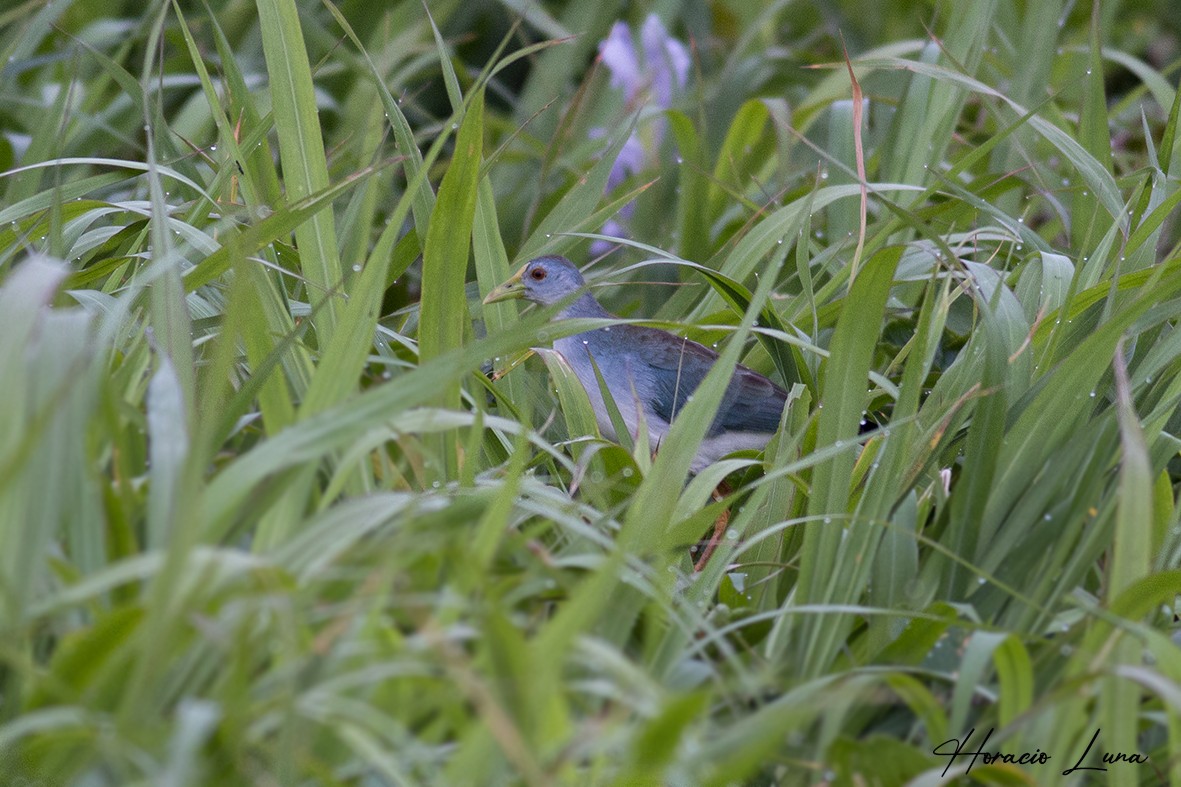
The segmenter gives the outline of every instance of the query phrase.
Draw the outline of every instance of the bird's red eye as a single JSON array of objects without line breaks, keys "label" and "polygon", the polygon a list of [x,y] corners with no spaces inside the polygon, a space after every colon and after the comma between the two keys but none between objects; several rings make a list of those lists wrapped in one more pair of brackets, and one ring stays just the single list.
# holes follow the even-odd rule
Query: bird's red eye
[{"label": "bird's red eye", "polygon": [[541,281],[545,279],[547,274],[545,268],[538,267],[533,269],[530,273],[531,278],[536,281]]}]

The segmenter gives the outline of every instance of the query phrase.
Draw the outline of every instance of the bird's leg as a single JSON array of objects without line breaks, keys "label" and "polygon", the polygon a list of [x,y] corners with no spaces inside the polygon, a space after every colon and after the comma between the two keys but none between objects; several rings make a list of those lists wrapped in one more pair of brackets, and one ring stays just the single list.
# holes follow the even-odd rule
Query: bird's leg
[{"label": "bird's leg", "polygon": [[[724,508],[715,521],[713,532],[702,555],[695,564],[694,569],[696,573],[702,571],[720,542],[723,534],[726,530],[730,519],[730,513],[728,508]],[[713,492],[711,497],[716,501],[721,501],[733,491],[724,479]]]}]

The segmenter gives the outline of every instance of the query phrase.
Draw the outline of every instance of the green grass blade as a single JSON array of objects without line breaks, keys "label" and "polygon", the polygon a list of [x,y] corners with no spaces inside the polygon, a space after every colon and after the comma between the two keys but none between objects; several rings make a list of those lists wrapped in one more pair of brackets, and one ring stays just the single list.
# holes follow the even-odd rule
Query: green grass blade
[{"label": "green grass blade", "polygon": [[[328,188],[329,177],[311,69],[295,0],[258,0],[257,5],[268,74],[287,197],[290,202],[297,203]],[[330,210],[324,209],[314,213],[295,228],[296,241],[300,250],[301,272],[316,290],[309,295],[313,305],[324,299],[329,299],[318,320],[321,341],[326,344],[336,326],[339,307],[334,293],[344,278],[342,264],[338,252],[334,219]]]}]

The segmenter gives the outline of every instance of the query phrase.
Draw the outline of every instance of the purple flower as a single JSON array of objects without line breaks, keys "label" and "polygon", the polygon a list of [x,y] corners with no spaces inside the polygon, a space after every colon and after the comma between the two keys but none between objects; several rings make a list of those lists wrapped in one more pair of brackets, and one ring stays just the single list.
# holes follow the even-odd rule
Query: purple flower
[{"label": "purple flower", "polygon": [[[599,45],[600,58],[610,72],[610,86],[621,90],[630,108],[637,110],[650,103],[662,109],[670,109],[677,92],[687,83],[690,64],[689,53],[684,44],[670,36],[657,15],[651,14],[641,28],[638,47],[633,33],[627,23],[620,21],[614,24],[608,36]],[[641,172],[647,160],[655,158],[663,138],[666,124],[664,118],[659,116],[651,120],[647,129],[633,131],[618,155],[608,179],[607,190],[612,190],[630,175]],[[604,229],[605,234],[619,235],[625,230],[619,221],[611,220]],[[592,253],[602,253],[610,245],[597,241],[592,247]],[[630,203],[620,211],[620,219],[627,220],[634,208]],[[591,129],[592,138],[605,135],[604,129]]]},{"label": "purple flower", "polygon": [[633,34],[627,23],[621,21],[614,24],[608,36],[599,46],[600,57],[610,72],[612,86],[622,89],[629,104],[644,92],[660,107],[666,109],[671,107],[675,91],[686,84],[690,65],[690,56],[684,44],[670,36],[657,15],[653,14],[647,18],[640,32],[640,52],[636,47]]}]

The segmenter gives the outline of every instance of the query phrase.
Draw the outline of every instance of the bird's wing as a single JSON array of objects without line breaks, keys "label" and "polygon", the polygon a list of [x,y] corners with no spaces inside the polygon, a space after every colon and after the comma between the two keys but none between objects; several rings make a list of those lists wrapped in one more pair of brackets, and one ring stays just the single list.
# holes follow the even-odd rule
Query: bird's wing
[{"label": "bird's wing", "polygon": [[[718,353],[696,342],[654,329],[635,327],[636,334],[629,338],[639,361],[645,364],[651,376],[654,394],[652,403],[653,412],[670,423],[718,359]],[[738,364],[707,435],[714,436],[724,431],[747,432],[773,432],[777,429],[787,393],[763,376]]]},{"label": "bird's wing", "polygon": [[785,391],[762,375],[744,366],[738,365],[728,387],[711,432],[729,431],[770,433],[777,431],[787,395]]}]

